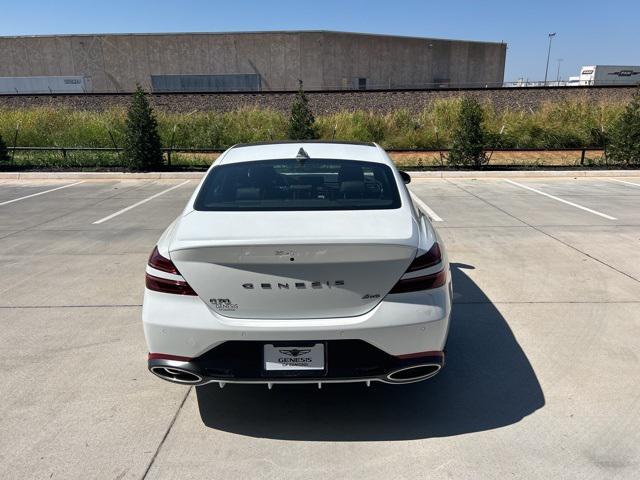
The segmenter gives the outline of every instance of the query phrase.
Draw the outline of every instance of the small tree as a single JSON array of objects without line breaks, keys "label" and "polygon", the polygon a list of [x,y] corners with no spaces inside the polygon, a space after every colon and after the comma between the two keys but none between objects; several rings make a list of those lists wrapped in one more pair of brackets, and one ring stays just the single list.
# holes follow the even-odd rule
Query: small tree
[{"label": "small tree", "polygon": [[288,133],[289,139],[296,140],[318,139],[318,135],[313,114],[309,106],[308,101],[303,89],[303,83],[300,79],[299,84],[299,89],[292,104],[291,113],[288,126]]},{"label": "small tree", "polygon": [[626,107],[625,110],[615,122],[610,133],[610,142],[608,148],[608,157],[615,162],[622,163],[629,165],[640,165],[640,85],[630,102]]},{"label": "small tree", "polygon": [[138,84],[132,100],[128,109],[125,124],[125,130],[123,152],[123,161],[128,168],[136,170],[151,170],[163,166],[163,159],[157,121],[147,98],[147,94]]},{"label": "small tree", "polygon": [[0,135],[0,163],[7,162],[9,162],[10,158],[6,144],[2,137],[2,135]]},{"label": "small tree", "polygon": [[483,126],[483,112],[481,104],[475,99],[468,97],[463,97],[460,107],[456,124],[452,133],[453,144],[448,159],[448,164],[457,165],[472,166],[476,168],[481,168],[487,161],[485,150],[487,139],[487,134]]}]

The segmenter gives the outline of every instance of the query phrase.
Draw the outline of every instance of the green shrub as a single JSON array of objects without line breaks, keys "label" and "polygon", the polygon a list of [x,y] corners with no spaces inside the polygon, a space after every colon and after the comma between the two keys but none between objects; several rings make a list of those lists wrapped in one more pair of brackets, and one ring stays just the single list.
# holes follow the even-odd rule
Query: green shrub
[{"label": "green shrub", "polygon": [[294,140],[306,140],[319,138],[315,124],[315,119],[308,103],[308,100],[303,90],[303,83],[299,80],[299,89],[292,104],[290,117],[288,127],[288,138]]},{"label": "green shrub", "polygon": [[123,152],[122,156],[125,166],[134,170],[153,170],[163,166],[163,159],[157,121],[143,89],[138,85],[136,91],[133,95],[132,102],[127,112],[124,135]]},{"label": "green shrub", "polygon": [[635,166],[640,165],[640,86],[624,111],[614,124],[610,134],[611,140],[608,151],[609,158],[615,162],[622,163]]},{"label": "green shrub", "polygon": [[7,162],[9,162],[10,158],[8,150],[5,142],[1,134],[0,137],[0,163]]},{"label": "green shrub", "polygon": [[448,162],[452,165],[474,166],[476,168],[480,168],[488,161],[485,152],[487,136],[483,124],[483,112],[481,104],[476,100],[470,97],[464,97],[460,105],[457,122],[454,128],[451,150],[448,157]]}]

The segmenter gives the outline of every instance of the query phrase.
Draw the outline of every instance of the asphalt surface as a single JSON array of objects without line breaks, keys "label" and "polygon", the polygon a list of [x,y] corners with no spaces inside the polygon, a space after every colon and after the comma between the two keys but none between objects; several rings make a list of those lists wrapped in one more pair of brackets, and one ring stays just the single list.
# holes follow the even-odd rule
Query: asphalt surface
[{"label": "asphalt surface", "polygon": [[618,178],[547,179],[519,178],[515,182],[502,179],[429,179],[414,181],[410,187],[432,212],[453,261],[455,302],[446,368],[431,381],[405,386],[325,385],[321,391],[312,386],[239,386],[188,388],[163,382],[146,371],[146,351],[140,319],[145,261],[158,236],[183,207],[197,181],[83,181],[0,181],[0,479],[266,478],[270,479],[565,478],[638,478],[640,462],[640,180]]}]

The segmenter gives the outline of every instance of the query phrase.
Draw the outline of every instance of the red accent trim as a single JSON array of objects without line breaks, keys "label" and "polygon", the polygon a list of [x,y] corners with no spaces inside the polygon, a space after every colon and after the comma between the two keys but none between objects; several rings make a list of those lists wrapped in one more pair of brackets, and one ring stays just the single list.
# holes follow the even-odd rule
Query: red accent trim
[{"label": "red accent trim", "polygon": [[446,283],[447,273],[445,269],[444,269],[434,274],[406,279],[400,279],[389,293],[391,294],[411,292],[431,289],[441,287]]},{"label": "red accent trim", "polygon": [[156,291],[164,293],[183,295],[195,296],[197,295],[187,282],[180,281],[162,278],[151,275],[147,273],[145,276],[145,281],[146,287],[150,290]]},{"label": "red accent trim", "polygon": [[156,246],[151,253],[148,261],[148,265],[155,269],[168,273],[178,275],[180,274],[176,267],[170,259],[166,258],[159,253],[157,246]]},{"label": "red accent trim", "polygon": [[188,357],[173,355],[158,353],[149,353],[148,356],[148,360],[152,360],[156,359],[163,360],[167,360],[182,361],[187,362],[192,360],[192,358]]},{"label": "red accent trim", "polygon": [[407,359],[425,357],[432,356],[442,357],[440,358],[444,359],[444,352],[440,351],[428,351],[424,352],[419,352],[400,355],[395,355],[396,358],[403,359]]}]

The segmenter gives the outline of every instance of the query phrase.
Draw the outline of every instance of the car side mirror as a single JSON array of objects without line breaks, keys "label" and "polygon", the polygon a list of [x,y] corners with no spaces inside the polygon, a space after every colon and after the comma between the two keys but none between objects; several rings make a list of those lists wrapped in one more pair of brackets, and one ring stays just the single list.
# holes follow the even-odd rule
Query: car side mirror
[{"label": "car side mirror", "polygon": [[405,171],[401,171],[401,169],[399,172],[404,184],[409,184],[411,181],[411,176],[407,173]]}]

